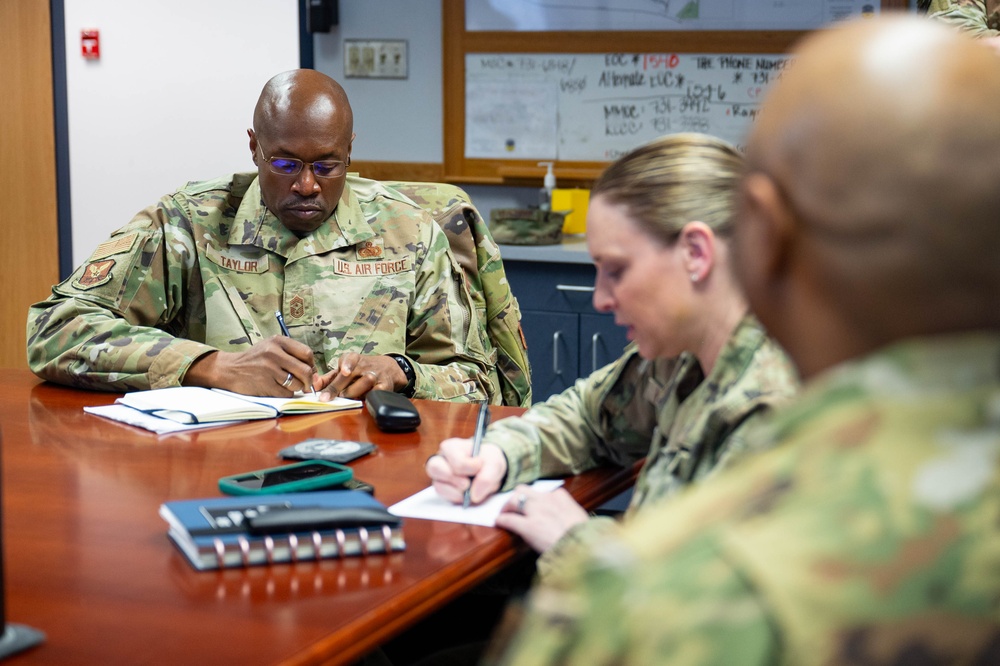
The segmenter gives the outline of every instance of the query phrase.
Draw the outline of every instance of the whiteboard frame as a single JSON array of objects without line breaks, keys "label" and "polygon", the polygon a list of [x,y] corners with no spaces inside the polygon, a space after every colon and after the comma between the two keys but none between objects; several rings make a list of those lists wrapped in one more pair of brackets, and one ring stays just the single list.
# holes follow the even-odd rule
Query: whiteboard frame
[{"label": "whiteboard frame", "polygon": [[[613,32],[466,32],[465,0],[442,0],[443,42],[443,70],[444,180],[456,183],[518,185],[537,185],[545,171],[535,160],[475,159],[465,157],[465,57],[467,53],[716,53],[774,54],[787,52],[796,41],[809,32],[772,30],[758,31],[713,31]],[[560,184],[589,186],[608,162],[557,161],[555,166]],[[880,10],[906,10],[908,0],[881,0]]]}]

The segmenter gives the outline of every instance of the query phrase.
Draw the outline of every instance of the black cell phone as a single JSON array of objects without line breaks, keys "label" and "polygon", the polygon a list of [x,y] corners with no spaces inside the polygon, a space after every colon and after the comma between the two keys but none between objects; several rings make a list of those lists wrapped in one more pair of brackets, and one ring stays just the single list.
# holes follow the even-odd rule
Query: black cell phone
[{"label": "black cell phone", "polygon": [[365,400],[368,411],[380,429],[387,432],[406,432],[414,430],[418,427],[421,421],[419,413],[413,403],[403,395],[385,390],[372,390],[366,396]]},{"label": "black cell phone", "polygon": [[350,468],[340,464],[322,460],[301,462],[219,478],[218,486],[223,493],[235,495],[268,494],[317,490],[333,487],[348,482],[353,476],[353,472]]}]

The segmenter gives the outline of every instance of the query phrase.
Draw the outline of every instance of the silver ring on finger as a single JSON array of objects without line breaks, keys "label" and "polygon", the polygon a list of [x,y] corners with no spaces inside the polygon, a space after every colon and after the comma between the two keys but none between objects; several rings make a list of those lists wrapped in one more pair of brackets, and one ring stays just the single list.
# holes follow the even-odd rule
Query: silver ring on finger
[{"label": "silver ring on finger", "polygon": [[528,497],[525,493],[520,493],[516,499],[516,509],[517,513],[524,515],[525,513],[525,507]]},{"label": "silver ring on finger", "polygon": [[281,385],[284,388],[288,388],[291,384],[293,380],[293,376],[291,373],[287,373],[287,376],[285,380]]}]

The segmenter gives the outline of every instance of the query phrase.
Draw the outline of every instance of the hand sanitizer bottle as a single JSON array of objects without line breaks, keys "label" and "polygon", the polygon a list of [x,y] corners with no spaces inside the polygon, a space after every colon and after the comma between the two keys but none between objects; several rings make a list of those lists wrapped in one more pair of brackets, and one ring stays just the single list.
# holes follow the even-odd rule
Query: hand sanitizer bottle
[{"label": "hand sanitizer bottle", "polygon": [[551,203],[552,193],[556,186],[556,181],[553,169],[553,162],[539,162],[538,166],[547,166],[547,172],[544,177],[543,182],[543,186],[539,191],[539,209],[543,211],[551,211]]}]

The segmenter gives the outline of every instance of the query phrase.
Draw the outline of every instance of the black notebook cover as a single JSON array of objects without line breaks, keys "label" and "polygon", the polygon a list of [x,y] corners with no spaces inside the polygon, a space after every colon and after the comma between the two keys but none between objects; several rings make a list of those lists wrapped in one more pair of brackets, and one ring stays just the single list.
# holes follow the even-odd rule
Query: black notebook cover
[{"label": "black notebook cover", "polygon": [[[160,514],[169,525],[168,535],[196,569],[204,570],[373,554],[405,550],[401,519],[388,513],[383,505],[368,493],[348,490],[324,491],[241,497],[227,497],[169,501],[160,506]],[[346,516],[339,527],[253,535],[249,524],[258,517],[275,517],[281,513],[299,509],[329,509]]]}]

